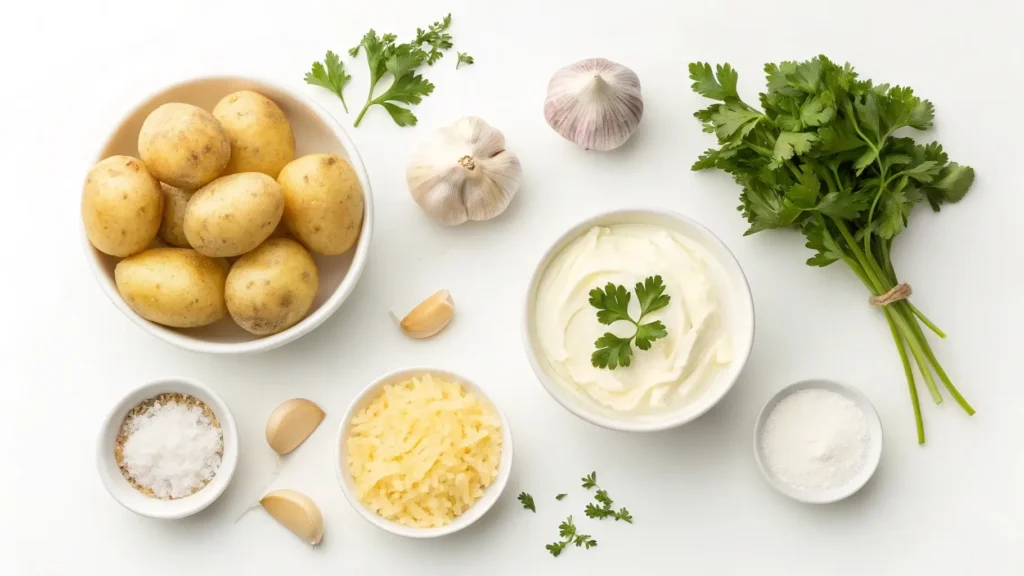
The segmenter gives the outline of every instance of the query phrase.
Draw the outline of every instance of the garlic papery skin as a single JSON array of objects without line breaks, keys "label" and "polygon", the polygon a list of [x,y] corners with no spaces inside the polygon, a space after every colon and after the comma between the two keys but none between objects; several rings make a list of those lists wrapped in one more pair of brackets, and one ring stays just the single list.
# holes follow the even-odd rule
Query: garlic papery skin
[{"label": "garlic papery skin", "polygon": [[496,217],[506,209],[518,191],[521,183],[521,165],[516,155],[506,150],[504,135],[478,117],[464,117],[448,127],[442,128],[422,144],[409,163],[407,170],[407,184],[414,199],[429,215],[445,225],[454,226],[471,220],[482,221]]},{"label": "garlic papery skin", "polygon": [[550,126],[563,137],[587,149],[606,151],[617,148],[627,141],[640,122],[644,107],[639,78],[630,68],[602,58],[594,58],[581,61],[558,70],[550,80],[544,107],[545,118]]}]

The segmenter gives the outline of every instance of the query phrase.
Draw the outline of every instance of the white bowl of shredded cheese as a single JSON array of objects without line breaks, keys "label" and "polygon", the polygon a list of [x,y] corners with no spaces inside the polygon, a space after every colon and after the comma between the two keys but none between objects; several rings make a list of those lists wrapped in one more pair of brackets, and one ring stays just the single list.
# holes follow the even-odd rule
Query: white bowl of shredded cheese
[{"label": "white bowl of shredded cheese", "polygon": [[335,454],[337,477],[347,500],[362,517],[375,526],[397,535],[414,538],[429,538],[447,535],[467,527],[485,514],[502,494],[510,475],[513,452],[512,436],[506,417],[483,389],[457,374],[436,368],[409,368],[386,374],[367,386],[352,402],[340,424]]},{"label": "white bowl of shredded cheese", "polygon": [[105,418],[97,442],[97,466],[102,483],[116,501],[129,510],[143,516],[161,519],[177,519],[192,515],[207,507],[221,495],[231,481],[238,460],[238,439],[235,421],[225,402],[209,388],[198,382],[182,378],[166,378],[144,384],[127,393]]}]

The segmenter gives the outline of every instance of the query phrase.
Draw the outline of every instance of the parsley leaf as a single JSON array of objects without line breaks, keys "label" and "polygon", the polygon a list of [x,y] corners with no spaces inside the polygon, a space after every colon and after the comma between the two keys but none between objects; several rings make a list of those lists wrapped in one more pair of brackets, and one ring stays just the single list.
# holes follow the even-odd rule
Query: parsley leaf
[{"label": "parsley leaf", "polygon": [[560,501],[566,497],[568,495],[564,493],[559,493],[561,494],[556,495],[555,499],[558,501]]},{"label": "parsley leaf", "polygon": [[586,489],[597,488],[595,495],[595,499],[596,503],[589,503],[585,509],[585,515],[589,518],[598,519],[613,518],[617,521],[623,521],[632,524],[634,520],[628,510],[624,507],[617,511],[613,509],[614,502],[605,490],[600,488],[596,482],[596,473],[593,473],[583,478],[583,487]]},{"label": "parsley leaf", "polygon": [[466,53],[461,52],[457,52],[457,60],[456,69],[458,69],[461,64],[471,65],[475,63],[474,57]]},{"label": "parsley leaf", "polygon": [[525,509],[530,510],[536,513],[536,509],[532,495],[522,492],[518,497],[518,499]]},{"label": "parsley leaf", "polygon": [[589,303],[598,310],[597,319],[601,324],[608,325],[618,321],[627,321],[633,324],[636,329],[633,335],[627,338],[607,332],[595,341],[595,350],[591,355],[592,366],[600,368],[615,369],[620,366],[630,367],[633,353],[631,345],[634,339],[639,350],[649,350],[653,342],[668,335],[667,330],[660,320],[641,324],[647,315],[667,306],[671,297],[664,294],[665,288],[661,276],[652,276],[636,284],[634,288],[641,311],[638,320],[633,320],[628,311],[631,295],[624,286],[608,283],[603,291],[599,288],[592,289],[589,294]]},{"label": "parsley leaf", "polygon": [[346,114],[348,109],[343,96],[343,90],[346,84],[351,80],[351,76],[346,73],[343,64],[337,54],[332,51],[327,51],[324,62],[314,62],[310,72],[306,73],[304,79],[307,84],[320,86],[329,90],[338,96],[342,103]]},{"label": "parsley leaf", "polygon": [[544,548],[550,552],[552,556],[558,557],[567,545],[573,544],[577,547],[583,547],[587,549],[597,546],[597,541],[587,534],[578,534],[571,515],[559,525],[559,535],[561,540],[546,545]]}]

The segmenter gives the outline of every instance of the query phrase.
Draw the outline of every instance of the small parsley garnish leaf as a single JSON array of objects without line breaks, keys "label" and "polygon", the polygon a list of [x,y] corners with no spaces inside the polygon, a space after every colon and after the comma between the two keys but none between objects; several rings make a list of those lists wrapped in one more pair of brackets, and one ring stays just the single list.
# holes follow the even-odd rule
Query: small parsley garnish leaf
[{"label": "small parsley garnish leaf", "polygon": [[522,492],[518,497],[518,499],[523,506],[524,509],[530,510],[536,513],[536,509],[532,495]]},{"label": "small parsley garnish leaf", "polygon": [[597,546],[597,541],[587,534],[577,534],[576,529],[571,515],[559,525],[559,531],[560,541],[547,544],[545,548],[552,556],[557,557],[561,554],[565,547],[570,544],[587,549]]},{"label": "small parsley garnish leaf", "polygon": [[564,499],[567,495],[568,494],[562,493],[559,494],[554,498],[558,501],[560,501]]},{"label": "small parsley garnish leaf", "polygon": [[346,73],[343,64],[337,54],[332,51],[327,51],[324,62],[314,62],[310,71],[306,73],[304,79],[306,83],[326,88],[338,96],[346,113],[348,112],[347,104],[344,99],[343,92],[345,85],[351,80],[351,76]]},{"label": "small parsley garnish leaf", "polygon": [[471,65],[475,63],[474,57],[466,53],[461,52],[457,52],[457,60],[456,69],[458,69],[461,64]]},{"label": "small parsley garnish leaf", "polygon": [[671,296],[664,294],[665,288],[661,275],[646,278],[643,282],[638,282],[634,288],[640,308],[640,317],[635,321],[630,315],[628,309],[632,294],[623,286],[608,282],[604,289],[594,288],[589,293],[589,303],[598,310],[597,319],[602,324],[609,325],[618,321],[629,321],[637,329],[631,337],[620,337],[609,331],[595,341],[595,350],[590,358],[594,367],[613,370],[620,366],[630,367],[633,353],[631,345],[634,339],[639,350],[649,350],[653,341],[667,336],[668,332],[660,321],[640,324],[648,314],[667,307]]},{"label": "small parsley garnish leaf", "polygon": [[589,518],[598,519],[613,518],[617,521],[624,521],[631,524],[633,523],[633,518],[627,509],[624,507],[617,511],[613,510],[614,502],[605,490],[598,486],[596,480],[596,473],[593,473],[583,478],[583,487],[586,489],[597,488],[594,498],[596,502],[588,503],[585,509],[585,515]]}]

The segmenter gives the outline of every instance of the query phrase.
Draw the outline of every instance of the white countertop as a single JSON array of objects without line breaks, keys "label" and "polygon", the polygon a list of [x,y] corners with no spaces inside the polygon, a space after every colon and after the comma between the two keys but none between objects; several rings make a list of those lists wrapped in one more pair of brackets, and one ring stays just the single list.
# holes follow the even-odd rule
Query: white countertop
[{"label": "white countertop", "polygon": [[[3,124],[4,343],[5,436],[15,455],[4,467],[5,517],[14,575],[129,573],[164,574],[341,574],[352,576],[422,574],[829,574],[1023,574],[1024,562],[1024,384],[1021,377],[1021,217],[1024,205],[1020,182],[1022,8],[1008,3],[978,0],[956,9],[925,1],[799,2],[614,2],[337,1],[118,1],[23,4],[7,14],[1,41]],[[370,28],[406,36],[451,10],[456,49],[470,52],[478,63],[456,71],[454,52],[425,74],[438,88],[415,109],[420,126],[400,129],[377,107],[353,134],[373,182],[377,219],[369,265],[349,301],[317,331],[274,352],[249,357],[214,357],[180,351],[143,333],[109,303],[87,271],[78,236],[80,183],[109,130],[126,111],[150,92],[185,77],[219,73],[260,75],[301,86],[351,127],[333,95],[302,84],[303,73],[329,48],[343,54]],[[951,337],[932,341],[941,362],[979,412],[968,419],[951,400],[937,408],[921,393],[929,444],[918,447],[906,382],[886,324],[855,277],[840,265],[821,271],[803,265],[809,254],[797,232],[768,232],[744,238],[736,185],[723,174],[693,174],[688,167],[713,141],[690,115],[705,102],[690,91],[685,65],[691,61],[729,62],[739,71],[741,93],[751,99],[764,87],[762,64],[819,55],[852,62],[866,78],[909,85],[937,106],[937,137],[954,160],[975,166],[979,178],[966,199],[937,215],[920,206],[894,249],[897,268],[915,287],[914,299]],[[529,276],[546,245],[570,225],[602,210],[636,206],[667,208],[693,216],[721,236],[746,268],[758,316],[754,350],[741,381],[716,409],[680,430],[648,435],[615,434],[584,423],[552,401],[533,376],[520,341],[521,303]],[[515,466],[507,493],[478,526],[437,541],[410,541],[367,525],[347,504],[335,480],[331,451],[342,410],[361,387],[384,371],[431,363],[465,374],[486,387],[504,407],[515,435]],[[185,521],[163,522],[136,517],[107,496],[95,472],[94,442],[102,416],[129,387],[166,374],[196,378],[218,389],[236,416],[243,451],[233,485],[208,511]],[[887,437],[878,475],[856,498],[828,507],[803,506],[775,494],[757,474],[751,450],[751,428],[760,405],[780,386],[805,377],[831,377],[861,388],[877,406]],[[524,165],[525,185],[506,214],[489,223],[446,230],[428,220],[407,194],[403,170],[414,147],[433,128],[472,113],[500,128]],[[647,108],[632,142],[612,154],[583,152],[550,131],[541,115],[546,83],[556,68],[595,55],[630,65],[641,78]],[[327,408],[325,424],[289,460],[274,486],[300,489],[321,504],[327,532],[321,547],[311,550],[258,510],[233,523],[270,475],[275,459],[263,440],[264,419],[280,401],[305,396]],[[397,331],[386,312],[401,312],[441,287],[453,292],[458,319],[437,339],[412,342]],[[636,519],[633,526],[584,519],[579,478],[590,471]],[[571,549],[555,560],[544,550],[569,512],[601,543],[594,550]],[[366,89],[365,62],[345,60],[354,78],[346,96],[358,108]],[[538,514],[525,512],[514,498],[523,489],[536,496]]]}]

